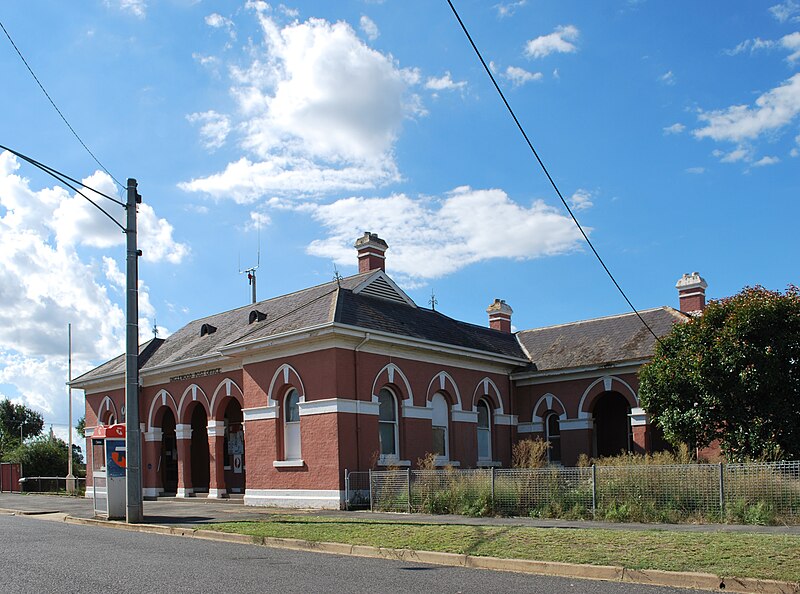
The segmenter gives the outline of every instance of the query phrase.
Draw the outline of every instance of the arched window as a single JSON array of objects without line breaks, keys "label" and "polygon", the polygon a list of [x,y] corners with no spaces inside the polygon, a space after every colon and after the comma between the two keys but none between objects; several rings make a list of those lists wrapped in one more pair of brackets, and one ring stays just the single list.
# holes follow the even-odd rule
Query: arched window
[{"label": "arched window", "polygon": [[554,412],[549,412],[546,416],[545,421],[546,441],[549,441],[550,447],[548,450],[548,461],[552,463],[561,461],[560,429],[559,416]]},{"label": "arched window", "polygon": [[394,394],[387,388],[382,388],[379,393],[379,431],[380,453],[382,459],[390,458],[395,460],[398,456],[398,449],[397,404]]},{"label": "arched window", "polygon": [[284,451],[286,460],[301,460],[300,426],[299,409],[299,396],[297,390],[293,388],[287,394],[285,398],[284,413]]},{"label": "arched window", "polygon": [[433,452],[438,458],[446,460],[449,459],[449,408],[448,403],[444,396],[440,393],[435,393],[431,400],[433,412],[432,420],[433,430]]},{"label": "arched window", "polygon": [[478,461],[489,461],[492,459],[491,444],[491,415],[490,408],[486,400],[482,399],[478,403],[477,407],[478,417],[477,429],[478,443]]}]

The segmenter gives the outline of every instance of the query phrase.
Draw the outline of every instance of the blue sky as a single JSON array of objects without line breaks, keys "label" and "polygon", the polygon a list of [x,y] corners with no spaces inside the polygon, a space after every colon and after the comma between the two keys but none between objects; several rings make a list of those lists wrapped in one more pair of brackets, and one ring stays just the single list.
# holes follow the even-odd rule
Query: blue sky
[{"label": "blue sky", "polygon": [[[0,5],[0,20],[77,133],[118,180],[137,177],[145,203],[140,213],[142,337],[157,319],[161,337],[195,318],[248,303],[249,287],[238,269],[254,264],[260,236],[259,299],[331,280],[335,265],[344,276],[355,271],[354,239],[367,229],[387,239],[387,272],[423,307],[435,291],[439,311],[476,324],[487,323],[485,308],[497,296],[514,307],[513,326],[522,329],[620,313],[627,307],[583,243],[492,87],[444,0],[353,0],[274,3],[195,0],[86,0],[78,11],[67,2],[11,0]],[[678,304],[674,284],[682,273],[697,270],[709,281],[709,297],[723,297],[755,283],[779,290],[797,279],[800,174],[800,4],[797,0],[680,2],[625,1],[605,2],[456,0],[456,6],[565,197],[637,308]],[[66,326],[73,323],[76,374],[122,351],[124,237],[89,205],[27,165],[0,154],[0,394],[41,410],[48,423],[66,424]],[[109,193],[116,186],[79,144],[39,89],[5,36],[0,36],[0,142]],[[77,393],[75,419],[83,412]]]}]

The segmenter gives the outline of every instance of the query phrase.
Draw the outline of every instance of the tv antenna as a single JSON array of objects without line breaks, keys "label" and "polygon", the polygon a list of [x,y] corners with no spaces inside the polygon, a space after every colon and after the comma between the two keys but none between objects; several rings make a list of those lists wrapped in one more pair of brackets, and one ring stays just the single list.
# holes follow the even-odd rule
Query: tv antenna
[{"label": "tv antenna", "polygon": [[260,226],[258,232],[257,264],[244,270],[242,270],[239,263],[239,274],[247,274],[248,283],[251,287],[252,298],[252,302],[254,305],[257,301],[256,278],[256,271],[260,265]]}]

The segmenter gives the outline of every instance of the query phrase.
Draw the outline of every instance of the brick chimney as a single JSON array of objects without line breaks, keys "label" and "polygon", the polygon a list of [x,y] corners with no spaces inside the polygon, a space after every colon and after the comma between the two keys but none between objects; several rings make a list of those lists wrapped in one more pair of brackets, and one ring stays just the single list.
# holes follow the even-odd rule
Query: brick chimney
[{"label": "brick chimney", "polygon": [[489,315],[489,325],[492,329],[507,333],[511,333],[511,316],[513,312],[512,308],[503,300],[495,299],[493,303],[486,310]]},{"label": "brick chimney", "polygon": [[354,245],[358,253],[359,273],[363,273],[378,270],[385,271],[385,257],[384,253],[388,248],[388,244],[376,234],[365,232],[363,236],[357,239]]},{"label": "brick chimney", "polygon": [[706,281],[700,276],[698,272],[694,272],[690,274],[686,273],[677,281],[676,286],[678,290],[680,303],[679,308],[682,312],[692,315],[699,315],[705,308],[706,303],[705,296],[705,291],[707,287]]}]

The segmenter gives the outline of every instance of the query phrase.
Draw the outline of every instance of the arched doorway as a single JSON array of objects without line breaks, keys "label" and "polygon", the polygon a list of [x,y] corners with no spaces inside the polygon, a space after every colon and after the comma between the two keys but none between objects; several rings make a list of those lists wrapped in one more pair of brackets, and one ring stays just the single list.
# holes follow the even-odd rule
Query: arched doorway
[{"label": "arched doorway", "polygon": [[240,404],[235,398],[231,398],[225,408],[224,419],[225,427],[223,452],[224,460],[224,469],[225,487],[228,493],[244,493],[245,487],[245,462],[243,416]]},{"label": "arched doorway", "polygon": [[176,424],[174,415],[171,410],[167,408],[164,413],[161,421],[162,437],[162,443],[160,461],[160,469],[162,485],[165,494],[174,494],[177,492],[178,480],[178,456],[176,438]]},{"label": "arched doorway", "polygon": [[632,440],[630,418],[631,408],[626,398],[620,393],[613,391],[606,391],[599,395],[593,409],[595,449],[596,456],[612,456],[631,451]]},{"label": "arched doorway", "polygon": [[191,427],[192,427],[190,452],[191,460],[191,482],[194,493],[208,492],[210,478],[209,463],[210,463],[206,413],[202,406],[197,405],[192,412],[191,417]]}]

